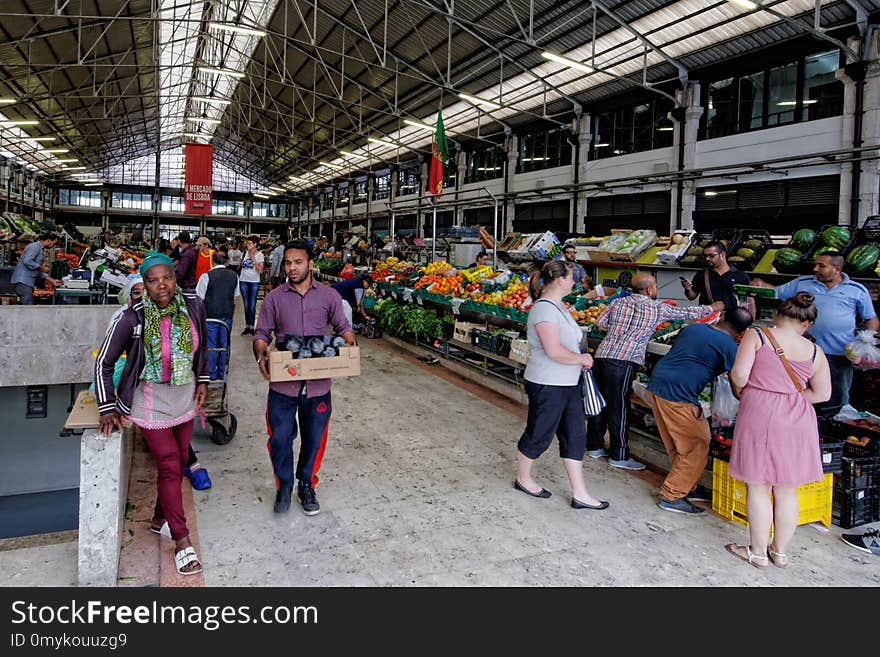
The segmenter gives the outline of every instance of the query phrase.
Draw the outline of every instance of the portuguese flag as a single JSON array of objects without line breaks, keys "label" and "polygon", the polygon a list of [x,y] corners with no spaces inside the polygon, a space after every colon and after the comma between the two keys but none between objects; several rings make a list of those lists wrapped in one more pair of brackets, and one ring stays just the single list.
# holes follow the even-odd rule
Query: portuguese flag
[{"label": "portuguese flag", "polygon": [[442,106],[438,111],[436,129],[432,144],[432,158],[430,168],[428,189],[430,193],[437,195],[442,194],[444,173],[444,164],[449,155],[448,147],[442,117]]}]

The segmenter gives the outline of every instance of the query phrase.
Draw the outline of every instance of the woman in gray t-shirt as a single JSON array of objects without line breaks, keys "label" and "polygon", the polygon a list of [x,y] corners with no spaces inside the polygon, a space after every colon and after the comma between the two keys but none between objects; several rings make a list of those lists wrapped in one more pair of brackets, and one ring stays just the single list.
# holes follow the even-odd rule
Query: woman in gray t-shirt
[{"label": "woman in gray t-shirt", "polygon": [[603,510],[610,504],[593,497],[587,490],[583,473],[583,459],[586,449],[586,428],[583,403],[579,383],[582,370],[592,367],[592,356],[580,353],[581,331],[561,300],[570,293],[574,284],[571,263],[553,260],[546,263],[539,274],[533,275],[530,285],[531,297],[537,300],[529,313],[528,326],[529,359],[525,371],[525,387],[529,400],[527,425],[518,443],[517,459],[518,467],[514,488],[534,497],[547,498],[552,494],[535,482],[531,474],[533,462],[551,445],[554,435],[558,436],[560,453],[572,490],[571,508]]}]

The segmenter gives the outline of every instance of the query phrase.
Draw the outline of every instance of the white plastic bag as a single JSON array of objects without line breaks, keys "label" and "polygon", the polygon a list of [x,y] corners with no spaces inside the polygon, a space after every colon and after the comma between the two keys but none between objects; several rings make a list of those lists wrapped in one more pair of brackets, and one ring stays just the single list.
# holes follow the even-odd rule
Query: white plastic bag
[{"label": "white plastic bag", "polygon": [[727,374],[722,374],[715,378],[713,387],[713,391],[711,405],[711,423],[712,427],[727,427],[732,426],[735,421],[739,405],[739,401],[734,397]]},{"label": "white plastic bag", "polygon": [[875,331],[867,330],[861,330],[856,335],[856,339],[845,346],[845,355],[855,367],[865,370],[870,369],[880,369],[880,342]]}]

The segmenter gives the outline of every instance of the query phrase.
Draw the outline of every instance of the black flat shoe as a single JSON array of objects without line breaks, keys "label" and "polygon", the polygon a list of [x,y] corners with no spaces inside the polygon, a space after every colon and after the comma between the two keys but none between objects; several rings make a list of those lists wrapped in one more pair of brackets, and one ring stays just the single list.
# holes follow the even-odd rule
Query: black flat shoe
[{"label": "black flat shoe", "polygon": [[610,505],[608,501],[601,501],[599,505],[591,505],[583,503],[579,501],[572,497],[571,507],[575,509],[581,509],[602,510],[607,509]]},{"label": "black flat shoe", "polygon": [[530,492],[517,481],[515,479],[514,484],[514,488],[530,496],[534,497],[543,498],[547,498],[551,497],[551,492],[547,490],[542,488],[539,492],[535,493]]}]

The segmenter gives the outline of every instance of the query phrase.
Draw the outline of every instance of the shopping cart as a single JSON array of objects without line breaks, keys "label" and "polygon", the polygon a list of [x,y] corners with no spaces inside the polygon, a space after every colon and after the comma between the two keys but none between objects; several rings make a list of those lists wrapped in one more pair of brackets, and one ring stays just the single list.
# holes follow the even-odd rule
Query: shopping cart
[{"label": "shopping cart", "polygon": [[207,398],[203,407],[203,411],[208,422],[212,428],[212,440],[215,444],[224,445],[232,440],[237,429],[237,418],[228,410],[227,397],[227,384],[231,350],[231,332],[228,326],[222,320],[209,318],[206,322],[219,324],[226,336],[226,348],[210,347],[209,352],[225,355],[225,366],[222,379],[209,382]]}]

